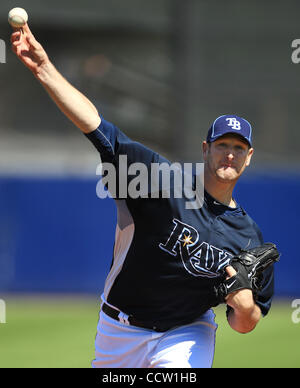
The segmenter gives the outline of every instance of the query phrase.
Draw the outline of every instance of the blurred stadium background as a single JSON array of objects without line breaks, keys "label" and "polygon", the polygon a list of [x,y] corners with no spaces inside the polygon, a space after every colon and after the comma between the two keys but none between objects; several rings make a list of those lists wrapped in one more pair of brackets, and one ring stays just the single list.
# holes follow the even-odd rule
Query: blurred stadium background
[{"label": "blurred stadium background", "polygon": [[62,115],[30,73],[10,51],[10,28],[7,22],[7,12],[18,5],[28,10],[31,29],[65,77],[91,99],[106,119],[115,123],[131,137],[151,147],[174,161],[201,161],[201,143],[212,121],[221,114],[235,113],[248,119],[254,127],[255,156],[251,166],[237,188],[235,196],[261,227],[266,241],[274,241],[282,253],[281,261],[276,266],[276,295],[272,311],[256,331],[246,336],[238,335],[226,326],[222,307],[216,309],[219,328],[215,367],[300,367],[300,326],[291,321],[291,302],[300,296],[300,260],[298,246],[300,202],[299,104],[300,98],[299,66],[291,62],[291,42],[300,36],[299,17],[300,3],[292,0],[267,2],[258,1],[144,0],[55,0],[44,2],[31,0],[15,2],[2,0],[0,4],[0,37],[7,45],[6,64],[0,64],[0,290],[0,299],[6,300],[7,324],[0,324],[0,367],[89,367],[93,354],[93,345],[99,309],[99,297],[111,262],[116,214],[113,201],[97,199],[96,192],[98,155],[92,146],[76,128]]}]

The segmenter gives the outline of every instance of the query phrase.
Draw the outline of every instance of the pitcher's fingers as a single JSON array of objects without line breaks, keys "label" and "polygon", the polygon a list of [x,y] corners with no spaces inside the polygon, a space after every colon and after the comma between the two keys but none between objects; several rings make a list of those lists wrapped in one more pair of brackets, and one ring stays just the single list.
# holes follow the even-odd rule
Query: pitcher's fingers
[{"label": "pitcher's fingers", "polygon": [[11,39],[11,43],[13,43],[17,41],[20,41],[21,32],[19,31],[17,31],[11,34],[11,36],[10,41]]},{"label": "pitcher's fingers", "polygon": [[39,43],[34,37],[32,34],[28,34],[30,35],[26,35],[26,39],[28,43],[29,43],[32,48],[36,49],[40,49],[41,47]]},{"label": "pitcher's fingers", "polygon": [[28,35],[32,35],[33,37],[33,35],[28,25],[28,23],[27,23],[22,27],[24,32]]},{"label": "pitcher's fingers", "polygon": [[41,47],[39,43],[35,38],[28,25],[28,23],[26,23],[23,27],[23,32],[25,33],[27,42],[34,48],[36,49],[40,49]]},{"label": "pitcher's fingers", "polygon": [[16,53],[17,53],[17,48],[21,46],[22,45],[22,41],[20,40],[15,40],[17,41],[13,41],[11,45],[12,50]]},{"label": "pitcher's fingers", "polygon": [[18,41],[14,42],[13,42],[11,46],[11,47],[13,51],[17,50],[18,47],[21,47],[22,42]]},{"label": "pitcher's fingers", "polygon": [[11,49],[18,57],[20,54],[22,49],[20,45],[18,45],[12,44]]}]

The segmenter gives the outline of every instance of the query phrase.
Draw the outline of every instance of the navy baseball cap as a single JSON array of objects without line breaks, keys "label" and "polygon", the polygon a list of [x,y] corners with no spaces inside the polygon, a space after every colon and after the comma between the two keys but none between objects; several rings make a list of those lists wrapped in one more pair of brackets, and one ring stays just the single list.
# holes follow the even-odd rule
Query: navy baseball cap
[{"label": "navy baseball cap", "polygon": [[243,118],[235,115],[222,115],[216,119],[210,128],[208,132],[206,142],[213,142],[222,136],[229,133],[233,133],[238,135],[245,139],[252,148],[252,138],[251,140],[252,132],[252,128],[249,122]]}]

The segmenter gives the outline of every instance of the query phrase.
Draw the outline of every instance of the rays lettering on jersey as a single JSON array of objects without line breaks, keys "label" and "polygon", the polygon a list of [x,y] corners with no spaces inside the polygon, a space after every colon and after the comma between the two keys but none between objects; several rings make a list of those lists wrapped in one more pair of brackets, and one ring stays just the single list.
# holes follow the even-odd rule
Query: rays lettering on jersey
[{"label": "rays lettering on jersey", "polygon": [[199,242],[199,232],[193,227],[176,219],[172,219],[175,226],[170,236],[165,244],[161,243],[159,245],[160,249],[164,250],[173,256],[180,256],[185,269],[191,274],[195,276],[209,277],[210,278],[218,277],[223,267],[227,265],[232,257],[231,254],[223,250],[213,246],[206,242]]}]

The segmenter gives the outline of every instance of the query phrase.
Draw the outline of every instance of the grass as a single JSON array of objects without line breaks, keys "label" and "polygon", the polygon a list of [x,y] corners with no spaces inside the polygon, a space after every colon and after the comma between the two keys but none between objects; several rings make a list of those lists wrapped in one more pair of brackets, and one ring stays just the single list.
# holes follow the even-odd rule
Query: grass
[{"label": "grass", "polygon": [[98,300],[89,298],[70,298],[58,296],[57,297],[35,298],[5,298],[6,304],[6,324],[0,324],[0,367],[43,368],[63,367],[70,368],[89,368],[94,355],[94,342],[99,309]]},{"label": "grass", "polygon": [[[3,298],[6,302],[6,324],[0,324],[0,368],[7,368],[61,368],[90,368],[94,353],[94,342],[99,309],[99,299],[88,297],[68,297],[64,296],[32,297],[7,296]],[[215,309],[216,319],[219,326],[217,333],[215,358],[213,363],[215,368],[255,368],[259,367],[282,368],[289,368],[300,367],[300,324],[293,323],[291,319],[292,310],[290,300],[288,303],[280,302],[275,302],[269,315],[261,321],[254,331],[245,335],[234,332],[226,323],[225,310],[222,305]]]}]

